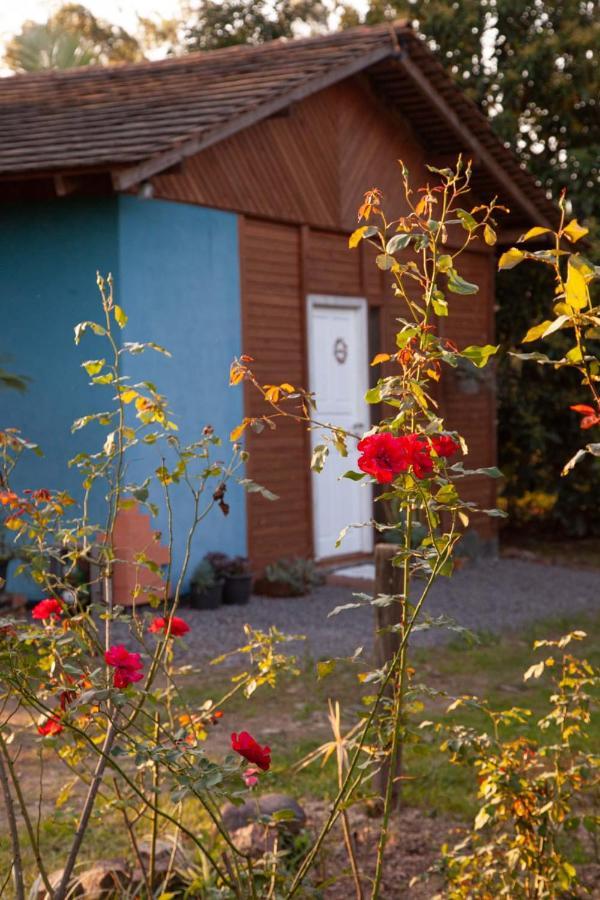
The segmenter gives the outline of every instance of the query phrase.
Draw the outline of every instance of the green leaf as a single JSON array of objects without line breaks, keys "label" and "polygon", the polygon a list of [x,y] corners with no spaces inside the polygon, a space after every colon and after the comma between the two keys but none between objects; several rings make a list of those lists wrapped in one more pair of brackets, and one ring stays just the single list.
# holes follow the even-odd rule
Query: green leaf
[{"label": "green leaf", "polygon": [[115,319],[120,328],[123,329],[127,323],[128,318],[124,311],[119,305],[114,305],[114,313]]},{"label": "green leaf", "polygon": [[459,498],[458,494],[454,485],[450,483],[449,484],[443,485],[435,495],[434,499],[435,499],[437,503],[444,504],[454,504]]},{"label": "green leaf", "polygon": [[386,245],[386,254],[391,255],[401,250],[406,249],[410,243],[412,236],[410,233],[401,233],[393,236]]},{"label": "green leaf", "polygon": [[370,404],[375,404],[381,402],[381,387],[378,385],[366,391],[365,398],[366,402]]},{"label": "green leaf", "polygon": [[448,304],[443,293],[437,289],[432,292],[431,302],[435,313],[439,316],[448,316]]},{"label": "green leaf", "polygon": [[487,363],[490,357],[498,351],[499,345],[495,346],[491,345],[478,346],[472,345],[463,349],[460,354],[463,357],[471,361],[477,368],[483,368]]},{"label": "green leaf", "polygon": [[310,468],[319,474],[323,469],[327,457],[329,453],[329,449],[327,445],[323,444],[314,447],[311,459]]},{"label": "green leaf", "polygon": [[330,674],[334,671],[336,664],[335,660],[330,659],[328,660],[324,660],[317,662],[317,674],[319,679],[323,678]]},{"label": "green leaf", "polygon": [[361,480],[365,477],[365,473],[360,473],[352,470],[348,470],[350,471],[345,472],[342,477],[356,482]]},{"label": "green leaf", "polygon": [[263,486],[248,478],[242,478],[237,481],[248,493],[258,493],[266,499],[272,501],[280,499],[278,496]]},{"label": "green leaf", "polygon": [[377,255],[375,261],[377,266],[382,270],[389,270],[393,266],[395,261],[394,258],[387,253]]},{"label": "green leaf", "polygon": [[448,276],[448,289],[454,293],[465,295],[469,295],[477,293],[479,289],[477,285],[469,282],[464,279],[457,273],[455,269],[450,269]]},{"label": "green leaf", "polygon": [[457,217],[459,218],[464,229],[470,232],[477,227],[477,222],[473,216],[465,210],[461,209],[457,209],[456,212]]},{"label": "green leaf", "polygon": [[453,257],[447,254],[442,254],[437,260],[436,264],[439,271],[444,273],[447,272],[453,268]]}]

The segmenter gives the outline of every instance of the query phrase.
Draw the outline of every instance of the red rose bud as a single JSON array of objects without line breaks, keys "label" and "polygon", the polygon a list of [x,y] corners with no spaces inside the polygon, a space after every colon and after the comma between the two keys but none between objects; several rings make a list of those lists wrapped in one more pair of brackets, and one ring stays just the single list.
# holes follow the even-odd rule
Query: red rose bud
[{"label": "red rose bud", "polygon": [[168,633],[169,636],[180,637],[191,631],[189,625],[181,618],[173,616],[170,621],[170,626],[168,618],[160,617],[155,618],[149,627],[149,632],[154,633],[158,633],[161,631]]},{"label": "red rose bud", "polygon": [[264,771],[268,771],[271,764],[271,752],[268,746],[261,747],[253,737],[247,731],[243,731],[238,734],[234,733],[231,734],[231,743],[232,749],[250,762],[257,766]]}]

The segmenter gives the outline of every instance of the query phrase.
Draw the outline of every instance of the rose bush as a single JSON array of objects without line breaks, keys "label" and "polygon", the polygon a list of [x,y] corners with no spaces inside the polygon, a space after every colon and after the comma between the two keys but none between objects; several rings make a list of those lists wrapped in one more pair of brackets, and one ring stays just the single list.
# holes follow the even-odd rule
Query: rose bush
[{"label": "rose bush", "polygon": [[[187,889],[189,896],[240,898],[312,896],[320,890],[318,863],[326,838],[340,821],[357,898],[364,898],[366,878],[358,866],[347,810],[379,784],[381,821],[374,872],[368,876],[370,897],[379,899],[404,742],[422,740],[413,718],[421,694],[433,692],[417,683],[409,652],[415,631],[454,623],[428,617],[427,598],[436,579],[453,574],[455,550],[474,514],[501,515],[496,509],[479,510],[461,487],[470,475],[500,476],[497,468],[469,469],[466,440],[446,427],[432,389],[448,368],[483,368],[498,349],[492,345],[457,348],[438,325],[451,309],[452,295],[473,295],[478,289],[459,273],[461,253],[476,240],[495,244],[497,203],[464,209],[471,169],[459,160],[456,171],[431,169],[432,180],[415,198],[406,169],[401,167],[407,214],[388,221],[380,190],[369,190],[359,211],[359,226],[349,239],[350,251],[366,240],[377,249],[376,266],[389,273],[402,308],[395,345],[377,354],[371,365],[389,367],[367,394],[367,402],[382,406],[384,417],[365,434],[355,434],[319,419],[317,401],[306,389],[288,384],[262,385],[251,370],[252,358],[242,355],[231,367],[231,384],[249,383],[264,396],[265,414],[243,420],[232,433],[229,457],[209,424],[192,444],[182,445],[167,400],[149,380],[133,383],[123,375],[123,355],[167,352],[156,344],[120,341],[128,317],[114,299],[111,279],[98,278],[103,319],[76,326],[76,342],[93,335],[105,341],[104,356],[82,364],[94,387],[111,393],[106,411],[82,417],[72,426],[78,431],[92,423],[106,430],[100,451],[79,453],[72,463],[82,474],[81,498],[45,488],[17,491],[12,476],[21,455],[38,450],[11,427],[0,431],[0,504],[28,572],[44,597],[34,608],[31,621],[1,619],[0,780],[13,856],[12,877],[16,900],[26,897],[22,844],[27,840],[41,885],[54,900],[65,900],[71,890],[83,843],[98,811],[120,817],[138,863],[143,829],[150,832],[149,862],[140,863],[142,883],[131,888],[141,897],[168,896],[172,867],[159,878],[156,863],[159,829],[195,848],[200,864]],[[398,640],[386,663],[373,669],[358,650],[352,661],[369,691],[357,720],[343,733],[339,703],[328,710],[334,739],[313,752],[308,760],[336,758],[337,792],[314,840],[306,837],[295,856],[273,839],[259,858],[239,848],[223,823],[220,802],[242,803],[271,776],[271,750],[244,730],[231,732],[229,755],[217,762],[203,744],[233,696],[252,697],[262,685],[276,687],[280,674],[299,671],[281,646],[293,637],[246,628],[247,644],[214,663],[242,654],[249,661],[224,693],[199,705],[186,691],[186,676],[201,674],[177,664],[175,648],[191,629],[178,613],[194,536],[209,515],[228,515],[227,486],[232,479],[272,500],[274,496],[242,475],[247,456],[240,443],[246,429],[274,428],[284,418],[321,433],[311,465],[320,472],[331,452],[346,456],[355,443],[358,465],[343,477],[380,486],[376,501],[392,514],[352,524],[398,535],[393,562],[401,585],[395,594],[359,595],[331,615],[366,604],[391,611],[386,629]],[[435,732],[456,763],[464,761],[482,773],[482,810],[471,847],[445,851],[444,863],[451,896],[546,896],[513,875],[519,865],[531,865],[532,836],[545,840],[551,825],[552,839],[536,856],[545,884],[572,888],[576,880],[557,845],[584,783],[580,758],[573,755],[568,731],[587,715],[586,691],[596,676],[566,655],[551,712],[538,727],[562,729],[559,742],[514,742],[514,746],[462,731]],[[167,570],[163,592],[136,585],[126,609],[112,595],[117,513],[137,504],[154,516],[161,498],[167,512],[169,549],[173,546],[171,490],[176,483],[189,491],[190,521],[181,573]],[[591,393],[591,405],[577,408],[585,429],[596,426],[600,365],[584,344],[600,321],[587,289],[596,271],[581,256],[569,257],[566,277],[560,265],[565,256],[557,244],[553,253],[510,251],[500,264],[532,258],[554,266],[557,280],[557,318],[534,329],[529,341],[572,327],[576,345],[564,360],[538,360],[576,368]],[[20,749],[35,732],[41,755],[54,752],[75,777],[61,792],[60,804],[73,806],[75,826],[58,881],[51,883],[41,834],[15,764]],[[142,483],[129,483],[127,461],[141,444],[156,449],[156,468]],[[105,496],[104,522],[90,520],[91,496]],[[579,240],[582,228],[563,223],[556,239]],[[340,660],[319,660],[318,677],[330,677]],[[135,564],[156,574],[157,564],[142,552]],[[583,454],[600,455],[592,442],[564,467],[569,471]],[[496,726],[517,713],[488,711]],[[278,821],[259,816],[261,826],[277,829]]]}]

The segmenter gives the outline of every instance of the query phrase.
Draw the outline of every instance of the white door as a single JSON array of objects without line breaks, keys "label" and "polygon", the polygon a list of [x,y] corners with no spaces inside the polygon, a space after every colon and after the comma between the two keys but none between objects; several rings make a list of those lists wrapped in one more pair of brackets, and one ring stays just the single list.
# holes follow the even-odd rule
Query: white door
[{"label": "white door", "polygon": [[[364,399],[368,384],[368,341],[367,304],[365,299],[314,295],[308,296],[308,326],[310,390],[314,392],[317,404],[317,419],[360,435],[369,428],[369,408]],[[316,558],[370,551],[372,547],[372,529],[368,526],[350,529],[337,549],[335,544],[342,529],[348,525],[367,521],[372,518],[372,492],[370,486],[340,477],[350,469],[357,469],[356,441],[348,440],[349,457],[343,458],[332,447],[322,472],[313,474],[313,529]],[[323,432],[315,429],[312,433],[312,447],[323,443]]]}]

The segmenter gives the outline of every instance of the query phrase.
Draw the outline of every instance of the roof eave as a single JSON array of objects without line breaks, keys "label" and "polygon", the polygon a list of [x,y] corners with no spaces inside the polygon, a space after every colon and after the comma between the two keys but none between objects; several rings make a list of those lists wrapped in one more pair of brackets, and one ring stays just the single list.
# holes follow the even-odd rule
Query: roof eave
[{"label": "roof eave", "polygon": [[206,134],[195,136],[166,151],[153,156],[138,164],[119,170],[113,171],[113,183],[115,190],[123,191],[162,172],[185,159],[275,114],[288,106],[354,75],[387,58],[392,57],[397,51],[391,43],[363,55],[326,73],[310,79],[292,90],[285,92],[254,108]]}]

